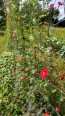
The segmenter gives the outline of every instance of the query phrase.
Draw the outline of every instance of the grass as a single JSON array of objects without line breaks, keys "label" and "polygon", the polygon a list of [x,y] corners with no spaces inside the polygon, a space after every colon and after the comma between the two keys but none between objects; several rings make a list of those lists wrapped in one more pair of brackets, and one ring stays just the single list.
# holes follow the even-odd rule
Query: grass
[{"label": "grass", "polygon": [[59,39],[65,38],[65,28],[55,28],[51,27],[50,29],[51,33],[50,31],[51,36],[54,36],[58,38]]}]

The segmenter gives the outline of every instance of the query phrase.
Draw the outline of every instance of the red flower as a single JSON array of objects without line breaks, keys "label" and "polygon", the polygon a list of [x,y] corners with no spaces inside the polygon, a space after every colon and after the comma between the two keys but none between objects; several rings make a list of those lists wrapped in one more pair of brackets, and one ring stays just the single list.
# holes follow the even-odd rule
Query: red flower
[{"label": "red flower", "polygon": [[57,107],[55,108],[56,112],[59,112],[59,107]]},{"label": "red flower", "polygon": [[16,34],[15,31],[12,35],[13,38],[16,38]]},{"label": "red flower", "polygon": [[64,107],[60,106],[60,110],[61,109]]},{"label": "red flower", "polygon": [[52,4],[48,7],[50,7],[50,9],[54,8],[54,4]]},{"label": "red flower", "polygon": [[8,103],[10,103],[11,99],[9,97],[8,99]]},{"label": "red flower", "polygon": [[28,72],[29,68],[27,66],[25,69],[25,72]]},{"label": "red flower", "polygon": [[60,74],[60,78],[61,80],[64,79],[65,76],[64,73],[62,74]]},{"label": "red flower", "polygon": [[16,61],[20,61],[21,60],[18,56],[16,59]]},{"label": "red flower", "polygon": [[21,79],[25,81],[26,79],[26,77],[24,77]]},{"label": "red flower", "polygon": [[22,62],[24,62],[24,58],[21,58]]},{"label": "red flower", "polygon": [[17,78],[14,76],[13,79],[14,80]]},{"label": "red flower", "polygon": [[14,97],[17,99],[19,99],[19,96]]},{"label": "red flower", "polygon": [[46,78],[48,74],[48,70],[45,68],[44,67],[40,73],[40,78]]},{"label": "red flower", "polygon": [[14,69],[12,69],[12,72],[16,72],[16,70]]},{"label": "red flower", "polygon": [[2,66],[0,66],[0,69],[2,69]]},{"label": "red flower", "polygon": [[64,4],[62,2],[58,2],[58,6],[60,6]]},{"label": "red flower", "polygon": [[49,23],[46,21],[43,22],[45,26],[46,25]]},{"label": "red flower", "polygon": [[45,112],[43,116],[50,116],[50,114],[46,112],[46,114]]},{"label": "red flower", "polygon": [[52,52],[54,54],[56,54],[56,49],[53,49]]}]

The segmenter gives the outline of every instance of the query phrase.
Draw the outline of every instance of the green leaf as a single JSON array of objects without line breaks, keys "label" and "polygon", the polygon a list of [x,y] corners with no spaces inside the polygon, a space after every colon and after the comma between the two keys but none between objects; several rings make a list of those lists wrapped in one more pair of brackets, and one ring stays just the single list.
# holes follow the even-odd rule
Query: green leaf
[{"label": "green leaf", "polygon": [[55,89],[51,91],[53,92],[51,93],[55,93],[57,90],[57,89]]}]

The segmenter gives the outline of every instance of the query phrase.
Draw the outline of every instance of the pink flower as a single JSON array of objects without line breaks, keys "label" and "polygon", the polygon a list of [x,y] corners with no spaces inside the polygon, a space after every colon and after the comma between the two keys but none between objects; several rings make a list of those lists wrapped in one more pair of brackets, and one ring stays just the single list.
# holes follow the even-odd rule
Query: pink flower
[{"label": "pink flower", "polygon": [[50,115],[47,111],[46,114],[45,112],[43,116],[50,116]]},{"label": "pink flower", "polygon": [[50,7],[50,9],[54,8],[54,4],[52,4],[48,7]]},{"label": "pink flower", "polygon": [[55,108],[56,112],[59,112],[59,107],[57,107]]},{"label": "pink flower", "polygon": [[16,61],[20,61],[21,60],[18,56],[16,59]]},{"label": "pink flower", "polygon": [[40,73],[40,78],[46,78],[48,74],[48,70],[45,68],[44,67]]},{"label": "pink flower", "polygon": [[62,2],[58,2],[58,6],[60,6],[64,4]]},{"label": "pink flower", "polygon": [[65,76],[63,72],[62,74],[59,75],[61,76],[59,76],[61,80],[64,79]]}]

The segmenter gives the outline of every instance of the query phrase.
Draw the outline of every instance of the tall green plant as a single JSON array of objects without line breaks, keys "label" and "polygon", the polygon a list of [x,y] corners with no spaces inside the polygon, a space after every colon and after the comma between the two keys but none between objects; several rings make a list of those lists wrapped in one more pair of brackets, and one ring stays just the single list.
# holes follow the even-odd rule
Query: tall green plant
[{"label": "tall green plant", "polygon": [[[49,26],[50,25],[41,27],[39,23],[39,18],[38,13],[42,14],[42,11],[37,2],[31,0],[24,3],[23,4],[22,9],[19,9],[19,2],[15,0],[13,1],[11,1],[9,5],[9,13],[10,23],[9,27],[10,37],[9,45],[10,49],[10,52],[1,54],[0,59],[0,69],[1,67],[0,74],[1,74],[0,77],[1,81],[0,82],[1,87],[0,91],[1,95],[1,105],[0,107],[1,115],[5,116],[5,110],[6,112],[7,110],[6,115],[11,115],[16,116],[14,115],[28,116],[32,115],[37,116],[41,116],[46,115],[50,116],[50,115],[54,116],[58,115],[57,116],[61,115],[61,109],[60,109],[62,101],[64,101],[65,96],[64,95],[63,87],[59,89],[59,85],[57,84],[58,80],[60,84],[62,80],[63,80],[65,75],[64,74],[65,69],[64,65],[63,65],[65,61],[61,57],[61,56],[57,50],[55,44],[54,46],[54,41],[56,44],[56,38],[50,36],[50,28]],[[33,23],[33,19],[35,18],[38,20],[35,20],[35,26]],[[56,97],[56,99],[53,103],[53,101]],[[43,32],[44,30],[44,34]]]}]

